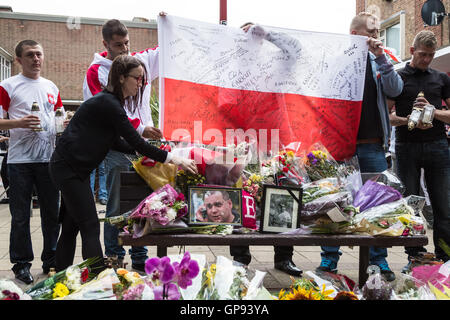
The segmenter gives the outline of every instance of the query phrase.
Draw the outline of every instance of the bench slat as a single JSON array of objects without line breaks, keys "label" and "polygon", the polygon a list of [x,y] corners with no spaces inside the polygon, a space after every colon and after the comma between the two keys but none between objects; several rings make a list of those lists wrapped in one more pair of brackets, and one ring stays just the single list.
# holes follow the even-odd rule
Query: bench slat
[{"label": "bench slat", "polygon": [[119,235],[120,241],[122,245],[145,246],[149,245],[164,246],[193,245],[260,245],[264,246],[268,245],[285,246],[372,246],[386,247],[397,246],[424,246],[428,244],[428,239],[426,235],[407,237],[378,237],[358,235],[294,235],[272,234],[242,234],[220,235],[210,235],[181,233],[183,234],[149,234],[139,238],[133,239],[130,235],[124,234]]}]

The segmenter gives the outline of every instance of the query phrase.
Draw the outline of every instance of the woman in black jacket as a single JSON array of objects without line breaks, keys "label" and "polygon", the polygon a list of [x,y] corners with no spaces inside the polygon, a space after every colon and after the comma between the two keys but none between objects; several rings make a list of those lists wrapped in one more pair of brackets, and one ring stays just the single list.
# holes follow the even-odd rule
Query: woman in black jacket
[{"label": "woman in black jacket", "polygon": [[106,89],[83,103],[77,111],[57,143],[55,150],[50,162],[50,173],[55,184],[61,192],[63,201],[61,210],[62,230],[56,249],[56,270],[61,271],[73,264],[77,233],[81,232],[82,244],[82,255],[84,260],[89,258],[100,257],[101,261],[97,266],[104,268],[103,255],[100,239],[100,225],[94,200],[90,185],[90,172],[99,165],[110,149],[131,154],[137,152],[159,162],[176,164],[191,172],[196,173],[197,169],[193,160],[176,157],[170,153],[157,148],[149,144],[138,134],[129,121],[123,106],[130,108],[139,104],[142,97],[144,86],[147,81],[145,67],[141,61],[131,56],[121,55],[114,60],[110,72]]}]

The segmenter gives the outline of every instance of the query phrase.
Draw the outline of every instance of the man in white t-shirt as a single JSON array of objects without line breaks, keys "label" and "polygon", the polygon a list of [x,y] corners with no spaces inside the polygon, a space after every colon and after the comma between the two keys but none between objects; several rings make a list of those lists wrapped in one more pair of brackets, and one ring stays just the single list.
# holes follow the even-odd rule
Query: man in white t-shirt
[{"label": "man in white t-shirt", "polygon": [[[129,39],[127,27],[118,20],[114,19],[107,21],[102,27],[103,44],[106,49],[105,52],[95,54],[94,59],[87,71],[83,86],[84,101],[88,99],[104,89],[108,82],[109,72],[113,61],[118,55],[129,54]],[[130,121],[139,134],[145,138],[154,139],[163,138],[160,130],[155,128],[152,120],[150,104],[151,88],[150,82],[159,76],[159,47],[130,54],[140,59],[145,64],[148,82],[146,85],[140,105],[125,108]],[[110,217],[120,215],[120,171],[128,171],[131,164],[125,154],[111,150],[105,158],[106,186],[108,198],[105,217]],[[121,262],[126,252],[118,243],[118,228],[105,222],[104,233],[105,254],[110,257],[117,256]],[[146,247],[132,247],[130,251],[133,269],[144,271],[145,261],[148,257]]]},{"label": "man in white t-shirt", "polygon": [[[54,150],[56,137],[54,121],[55,109],[62,106],[59,91],[54,83],[40,76],[44,55],[42,45],[32,40],[23,40],[17,45],[15,51],[17,62],[22,66],[22,72],[5,80],[0,83],[0,106],[9,114],[9,119],[2,119],[0,124],[3,129],[10,129],[10,134],[8,158],[8,171],[10,182],[10,197],[11,225],[9,254],[16,278],[28,284],[34,281],[30,271],[31,263],[34,259],[30,233],[30,207],[32,198],[33,186],[36,186],[40,208],[43,239],[43,250],[41,256],[43,272],[48,273],[51,267],[55,265],[55,253],[59,230],[58,217],[59,193],[51,180],[48,169],[48,164]],[[31,107],[34,102],[38,103],[40,110],[39,118],[30,116]],[[42,131],[34,131],[31,127],[38,124],[42,127]]]}]

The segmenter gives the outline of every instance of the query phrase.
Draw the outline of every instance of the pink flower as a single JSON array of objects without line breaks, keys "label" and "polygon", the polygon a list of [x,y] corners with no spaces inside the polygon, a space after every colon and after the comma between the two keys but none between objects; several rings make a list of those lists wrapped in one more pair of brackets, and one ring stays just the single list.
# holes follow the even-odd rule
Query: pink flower
[{"label": "pink flower", "polygon": [[145,263],[145,271],[147,274],[152,276],[152,280],[154,281],[158,280],[165,284],[171,281],[174,277],[175,271],[173,267],[170,262],[170,258],[166,257],[161,258],[155,257],[156,258],[147,259]]},{"label": "pink flower", "polygon": [[141,300],[143,289],[144,291],[145,285],[143,284],[139,284],[127,290],[123,295],[123,300]]},{"label": "pink flower", "polygon": [[158,286],[153,289],[154,293],[155,300],[179,300],[181,296],[180,292],[178,291],[178,287],[173,283],[167,283],[169,284],[165,284],[162,286]]},{"label": "pink flower", "polygon": [[173,266],[175,270],[175,277],[176,281],[181,288],[185,289],[192,284],[192,279],[198,275],[199,271],[199,267],[197,261],[191,259],[189,252],[186,252],[183,257],[180,263],[174,262]]}]

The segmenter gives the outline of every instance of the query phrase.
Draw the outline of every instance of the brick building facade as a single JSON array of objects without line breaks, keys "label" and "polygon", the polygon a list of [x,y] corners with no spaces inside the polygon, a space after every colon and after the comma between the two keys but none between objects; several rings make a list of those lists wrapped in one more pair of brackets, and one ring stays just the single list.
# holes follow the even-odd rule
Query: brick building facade
[{"label": "brick building facade", "polygon": [[[62,16],[34,14],[11,12],[10,8],[4,7],[0,9],[0,54],[12,63],[10,75],[14,75],[20,72],[20,66],[14,60],[14,47],[20,41],[26,39],[32,39],[41,43],[44,49],[45,60],[42,71],[42,76],[51,80],[59,87],[62,99],[65,104],[78,105],[83,98],[82,87],[85,74],[93,58],[95,52],[104,51],[101,32],[102,26],[107,19],[77,18]],[[141,18],[136,18],[132,21],[122,21],[127,27],[129,32],[131,51],[138,51],[157,46],[157,26],[155,21],[146,21]]]},{"label": "brick building facade", "polygon": [[[425,29],[433,31],[438,41],[439,48],[436,53],[435,58],[431,66],[442,71],[450,73],[450,17],[444,17],[442,23],[436,26],[428,26],[424,24],[421,15],[422,8],[426,0],[356,0],[356,12],[368,11],[374,13],[379,16],[381,22],[380,37],[387,41],[388,30],[392,27],[396,28],[395,33],[394,41],[397,45],[397,55],[404,61],[408,61],[411,57],[409,49],[416,34],[420,31]],[[441,0],[447,12],[450,10],[450,0]]]}]

